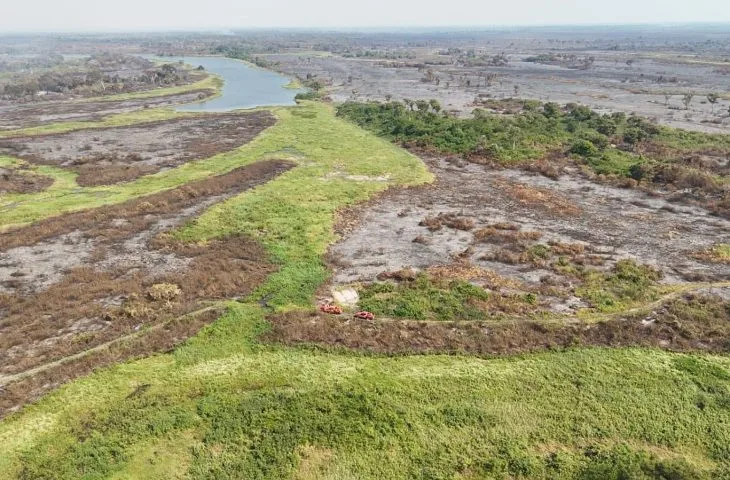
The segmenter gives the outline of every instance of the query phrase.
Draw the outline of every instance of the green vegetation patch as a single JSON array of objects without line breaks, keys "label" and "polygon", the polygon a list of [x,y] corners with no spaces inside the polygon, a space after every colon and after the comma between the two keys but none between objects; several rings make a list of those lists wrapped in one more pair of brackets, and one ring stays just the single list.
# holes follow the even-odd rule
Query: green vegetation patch
[{"label": "green vegetation patch", "polygon": [[[174,233],[179,239],[199,242],[241,232],[260,240],[281,268],[245,303],[231,303],[226,314],[174,352],[117,365],[66,385],[0,423],[0,478],[67,479],[136,478],[143,476],[232,479],[249,478],[514,478],[722,478],[730,475],[730,410],[725,400],[730,384],[730,362],[726,357],[684,355],[641,349],[576,349],[499,359],[439,355],[391,357],[263,345],[255,339],[268,328],[260,299],[280,309],[310,306],[316,290],[328,274],[321,257],[333,239],[334,213],[343,206],[363,200],[391,185],[423,183],[431,178],[419,159],[335,117],[327,105],[306,103],[297,108],[275,110],[281,122],[237,151],[117,187],[113,202],[266,158],[291,158],[299,165],[273,181],[223,202]],[[424,291],[455,308],[448,314],[461,314],[455,300],[479,301],[485,294],[462,282],[437,285],[422,279],[389,292],[372,292],[371,301],[394,292],[437,319],[437,306],[424,300]],[[656,279],[648,269],[626,263],[595,282],[611,290],[618,300],[646,296]],[[59,196],[27,198],[43,211],[27,210],[25,218],[39,218],[72,208]],[[85,190],[87,208],[103,203]],[[366,180],[387,174],[390,183]],[[2,210],[5,225],[14,217]]]},{"label": "green vegetation patch", "polygon": [[629,259],[624,259],[618,261],[610,272],[600,272],[593,270],[584,271],[584,285],[577,289],[577,294],[591,303],[593,307],[602,312],[613,312],[622,310],[639,302],[644,302],[658,299],[659,293],[657,282],[661,277],[660,272],[650,266],[638,264],[634,261]]},{"label": "green vegetation patch", "polygon": [[486,318],[486,312],[478,306],[478,302],[488,300],[488,294],[484,289],[462,280],[456,280],[448,282],[434,282],[425,274],[419,274],[415,280],[398,283],[390,282],[374,283],[363,288],[360,292],[359,308],[370,311],[377,315],[422,320],[478,320]]},{"label": "green vegetation patch", "polygon": [[[393,184],[409,184],[431,179],[419,159],[333,116],[330,106],[309,102],[294,109],[280,108],[273,110],[280,121],[243,147],[203,160],[191,162],[172,169],[122,184],[96,187],[80,187],[66,182],[46,191],[34,194],[0,195],[0,228],[29,223],[52,215],[117,203],[182,185],[191,181],[226,172],[261,159],[278,158],[300,162],[302,166],[287,174],[273,186],[263,186],[243,203],[251,202],[244,211],[255,212],[251,218],[237,212],[226,218],[219,217],[230,212],[218,208],[198,221],[196,234],[186,233],[188,237],[199,235],[206,238],[247,229],[257,237],[264,230],[270,231],[275,223],[279,235],[292,234],[289,238],[302,242],[301,248],[320,255],[332,238],[330,217],[337,208],[360,200]],[[347,180],[346,175],[376,177],[390,174],[390,183]],[[270,239],[273,248],[280,244],[279,237]],[[318,259],[317,272],[323,272],[324,268]],[[233,201],[226,204],[225,210],[237,204]],[[304,231],[310,232],[311,238],[302,237]],[[313,272],[301,272],[302,279]]]}]

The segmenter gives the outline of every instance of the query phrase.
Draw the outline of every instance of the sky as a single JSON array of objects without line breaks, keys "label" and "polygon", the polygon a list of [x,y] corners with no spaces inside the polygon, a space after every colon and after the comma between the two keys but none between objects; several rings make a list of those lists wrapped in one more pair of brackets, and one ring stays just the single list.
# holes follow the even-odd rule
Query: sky
[{"label": "sky", "polygon": [[730,0],[358,0],[124,0],[120,2],[97,0],[0,0],[0,33],[23,32],[170,30],[213,30],[229,28],[308,27],[336,28],[340,27],[473,26],[554,25],[720,22],[730,22]]}]

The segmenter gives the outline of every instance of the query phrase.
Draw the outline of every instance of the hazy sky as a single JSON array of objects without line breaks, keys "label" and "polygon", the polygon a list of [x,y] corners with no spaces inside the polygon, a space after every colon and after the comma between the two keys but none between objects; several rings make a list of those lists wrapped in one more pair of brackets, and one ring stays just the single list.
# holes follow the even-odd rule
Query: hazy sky
[{"label": "hazy sky", "polygon": [[512,25],[649,23],[698,22],[730,22],[730,0],[357,0],[125,0],[114,2],[99,0],[1,0],[5,5],[0,4],[0,32],[35,31],[207,29],[229,27],[351,27],[374,26],[479,26]]}]

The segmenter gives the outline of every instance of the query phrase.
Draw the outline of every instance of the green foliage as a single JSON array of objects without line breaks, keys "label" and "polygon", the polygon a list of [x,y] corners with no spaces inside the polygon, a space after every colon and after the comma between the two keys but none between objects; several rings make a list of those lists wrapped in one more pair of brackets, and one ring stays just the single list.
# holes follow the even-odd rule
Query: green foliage
[{"label": "green foliage", "polygon": [[597,174],[614,175],[625,177],[632,177],[639,181],[640,178],[633,177],[636,169],[641,169],[644,164],[641,160],[634,156],[625,152],[618,150],[607,150],[597,155],[586,158],[586,162]]},{"label": "green foliage", "polygon": [[[474,109],[472,118],[456,118],[441,114],[424,101],[416,102],[406,101],[405,105],[397,102],[381,103],[360,103],[348,102],[338,107],[338,114],[377,134],[406,145],[448,153],[478,156],[506,164],[535,160],[553,150],[560,149],[577,156],[598,174],[626,177],[663,184],[673,184],[679,188],[698,188],[707,190],[708,182],[717,182],[716,176],[705,172],[684,172],[667,177],[660,175],[645,175],[647,169],[657,169],[656,165],[669,166],[681,161],[681,156],[674,154],[663,157],[637,155],[640,145],[647,142],[690,153],[707,151],[730,152],[730,135],[711,135],[661,127],[643,118],[619,113],[601,115],[582,105],[570,104],[561,109],[556,103],[535,104],[522,102],[522,109],[512,115],[491,114],[480,108]],[[485,102],[486,107],[500,109],[499,101]],[[513,106],[521,101],[505,100],[504,105]]]},{"label": "green foliage", "polygon": [[618,260],[611,272],[603,273],[591,270],[585,272],[585,285],[577,290],[578,295],[587,300],[599,311],[610,312],[619,310],[634,302],[652,300],[656,297],[656,283],[661,277],[660,272],[647,265],[641,265],[630,259]]},{"label": "green foliage", "polygon": [[589,157],[598,154],[598,149],[591,141],[583,139],[578,139],[571,144],[570,152],[574,154],[580,155],[585,157]]},{"label": "green foliage", "polygon": [[398,102],[392,102],[384,104],[347,102],[338,107],[338,115],[345,117],[363,127],[396,141],[408,143],[423,148],[434,148],[444,152],[465,154],[474,153],[485,155],[504,162],[518,161],[537,157],[562,144],[568,135],[557,119],[548,117],[537,111],[529,111],[513,117],[504,117],[476,112],[474,118],[466,119],[454,118],[440,113],[440,107],[424,101],[412,109]]},{"label": "green foliage", "polygon": [[421,274],[413,281],[395,284],[390,282],[372,284],[363,288],[360,293],[360,308],[382,316],[406,318],[421,320],[433,319],[440,320],[473,320],[485,318],[485,313],[474,305],[474,301],[487,300],[489,294],[481,288],[464,281],[455,280],[445,284],[434,283],[426,274]]},{"label": "green foliage", "polygon": [[[0,423],[0,478],[42,479],[157,478],[306,478],[307,451],[321,452],[319,468],[323,478],[547,478],[564,479],[631,478],[676,479],[726,478],[730,473],[730,407],[726,399],[730,383],[730,362],[721,356],[690,356],[643,349],[574,349],[498,359],[437,355],[390,357],[260,344],[257,337],[267,329],[264,310],[254,302],[231,303],[227,313],[176,351],[118,365],[69,384]],[[388,184],[346,178],[389,174],[392,184],[417,184],[429,179],[425,168],[416,158],[333,117],[327,105],[306,103],[298,108],[276,110],[281,121],[243,149],[181,169],[175,169],[111,194],[132,197],[265,158],[288,158],[300,164],[276,180],[223,202],[177,232],[181,240],[200,241],[240,232],[260,239],[280,268],[250,300],[269,294],[274,306],[286,308],[310,305],[315,291],[328,274],[321,258],[333,238],[334,211],[385,189]],[[420,278],[409,284],[376,283],[363,298],[386,310],[395,302],[427,318],[471,318],[470,302],[487,299],[487,292],[465,282],[439,284]],[[626,261],[607,274],[590,278],[591,286],[609,292],[615,302],[650,297],[658,276],[652,269]],[[25,200],[42,209],[37,219],[70,207],[54,192]],[[101,193],[82,190],[84,200],[96,206]],[[722,314],[717,305],[705,308],[715,316]],[[536,246],[531,253],[539,257],[545,250]]]},{"label": "green foliage", "polygon": [[[242,147],[255,147],[245,156],[286,158],[293,149],[301,156],[293,159],[303,164],[272,181],[215,206],[174,233],[180,240],[194,242],[239,233],[250,234],[265,246],[280,269],[270,277],[268,282],[251,294],[254,299],[267,298],[270,305],[281,307],[310,305],[315,291],[330,275],[322,259],[328,245],[334,240],[333,223],[336,210],[367,198],[393,184],[406,185],[424,183],[431,178],[422,162],[417,158],[394,146],[334,117],[330,106],[320,103],[308,102],[298,108],[278,110],[281,121],[252,143]],[[347,177],[351,175],[363,177],[389,176],[389,182],[364,181]]]}]

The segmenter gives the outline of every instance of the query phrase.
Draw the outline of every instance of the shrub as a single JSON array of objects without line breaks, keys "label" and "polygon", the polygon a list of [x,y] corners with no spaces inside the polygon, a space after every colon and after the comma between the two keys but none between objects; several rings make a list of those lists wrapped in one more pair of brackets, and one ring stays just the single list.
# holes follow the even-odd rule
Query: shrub
[{"label": "shrub", "polygon": [[376,315],[421,320],[433,319],[440,320],[475,320],[484,318],[486,314],[475,305],[474,301],[484,301],[488,300],[488,294],[485,290],[466,281],[456,280],[448,282],[434,282],[428,275],[420,273],[414,281],[396,284],[391,282],[374,283],[363,288],[360,292],[360,299],[359,308],[372,312]]},{"label": "shrub", "polygon": [[147,295],[151,300],[158,301],[163,300],[170,301],[176,298],[181,295],[182,291],[178,286],[174,284],[164,283],[159,283],[151,286],[147,291]]},{"label": "shrub", "polygon": [[576,154],[584,157],[588,157],[596,155],[599,151],[598,149],[591,141],[583,139],[579,139],[574,141],[570,148],[570,153]]}]

